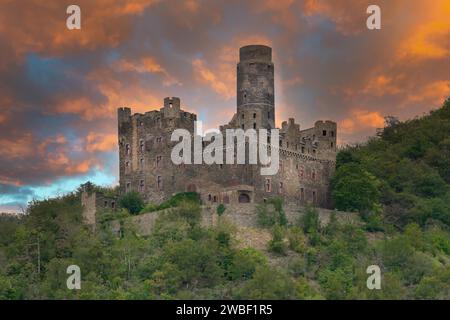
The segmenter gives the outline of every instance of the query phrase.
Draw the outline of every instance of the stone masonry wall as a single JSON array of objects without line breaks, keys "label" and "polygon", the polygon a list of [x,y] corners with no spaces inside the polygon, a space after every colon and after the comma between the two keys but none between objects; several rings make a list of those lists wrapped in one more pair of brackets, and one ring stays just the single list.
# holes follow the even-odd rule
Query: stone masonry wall
[{"label": "stone masonry wall", "polygon": [[[244,204],[240,203],[235,205],[227,205],[223,217],[241,228],[254,228],[258,226],[256,208],[257,204],[253,203],[248,203]],[[135,225],[137,233],[144,236],[150,234],[159,215],[163,212],[169,212],[175,209],[166,209],[160,211],[148,213],[133,217],[127,218],[127,222]],[[338,221],[347,222],[358,222],[358,214],[353,212],[346,212],[331,210],[320,208],[315,208],[318,211],[320,223],[324,225],[328,224],[331,214],[335,211]],[[217,205],[209,205],[207,206],[202,206],[202,225],[205,227],[211,227],[217,225],[219,218],[216,212]],[[303,214],[304,207],[301,207],[294,204],[285,204],[284,208],[287,218],[290,223],[296,223]],[[112,221],[112,229],[115,233],[119,233],[120,229],[120,225],[119,221]]]}]

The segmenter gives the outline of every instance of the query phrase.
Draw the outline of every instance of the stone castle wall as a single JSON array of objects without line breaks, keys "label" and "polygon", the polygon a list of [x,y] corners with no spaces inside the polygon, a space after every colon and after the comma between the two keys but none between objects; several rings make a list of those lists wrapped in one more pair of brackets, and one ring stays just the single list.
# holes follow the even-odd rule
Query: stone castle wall
[{"label": "stone castle wall", "polygon": [[[332,208],[329,189],[330,180],[335,168],[337,130],[336,123],[329,121],[317,121],[313,128],[302,130],[293,118],[283,122],[280,131],[279,149],[281,162],[278,174],[271,176],[260,176],[260,165],[218,165],[173,164],[170,157],[172,149],[178,142],[171,142],[171,134],[176,128],[185,129],[193,134],[197,115],[182,110],[180,98],[164,98],[164,105],[161,109],[140,114],[131,114],[131,108],[118,108],[120,190],[122,194],[132,190],[140,192],[146,202],[160,203],[177,192],[194,191],[199,192],[205,203],[215,204],[221,202],[228,204],[227,199],[245,200],[250,196],[250,202],[259,202],[272,197],[279,197],[299,205],[311,204],[317,207]],[[271,129],[275,127],[274,69],[271,48],[265,46],[254,45],[240,48],[240,60],[237,66],[237,108],[232,120],[221,127],[221,131],[228,128],[254,129]],[[245,187],[241,190],[236,190],[228,196],[223,195],[229,190],[241,185]]]},{"label": "stone castle wall", "polygon": [[[244,204],[237,204],[227,205],[224,213],[222,217],[239,227],[250,228],[258,227],[256,208],[257,208],[257,203],[248,203]],[[147,213],[132,217],[126,219],[125,223],[130,223],[135,226],[137,233],[144,236],[151,234],[153,228],[158,217],[163,213],[170,212],[177,209],[172,208],[155,212]],[[316,208],[319,215],[319,220],[322,226],[327,225],[330,219],[331,214],[335,213],[338,221],[347,222],[355,222],[359,221],[358,214],[353,212],[344,212],[320,208]],[[219,217],[216,210],[218,205],[207,205],[202,207],[202,225],[205,227],[215,227],[219,222]],[[293,203],[283,205],[283,207],[289,223],[296,224],[303,214],[305,207],[298,206]],[[112,221],[111,226],[113,231],[118,234],[121,227],[119,221]]]}]

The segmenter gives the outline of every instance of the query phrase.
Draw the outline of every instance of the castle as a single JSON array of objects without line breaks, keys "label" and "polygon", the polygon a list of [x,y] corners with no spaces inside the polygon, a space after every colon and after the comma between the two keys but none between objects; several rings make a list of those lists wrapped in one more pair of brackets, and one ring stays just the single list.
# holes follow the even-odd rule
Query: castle
[{"label": "castle", "polygon": [[[188,164],[174,165],[171,160],[171,151],[176,142],[171,142],[171,133],[178,128],[186,129],[194,135],[194,128],[197,118],[195,114],[182,110],[179,97],[164,98],[164,106],[158,111],[150,111],[143,114],[138,113],[131,115],[131,108],[118,108],[118,132],[120,159],[120,194],[137,190],[147,202],[160,203],[177,192],[194,191],[199,193],[203,203],[238,203],[261,202],[272,197],[280,197],[287,201],[302,205],[309,204],[324,208],[331,207],[329,189],[330,179],[335,169],[337,125],[333,121],[317,121],[312,128],[301,130],[299,125],[292,118],[283,122],[279,132],[279,144],[280,166],[277,174],[272,176],[261,176],[258,164],[223,164],[204,165]],[[240,48],[240,60],[237,65],[237,107],[236,112],[230,122],[220,127],[221,131],[229,128],[254,129],[274,129],[275,123],[274,65],[272,61],[272,48],[261,45],[251,45]]]}]

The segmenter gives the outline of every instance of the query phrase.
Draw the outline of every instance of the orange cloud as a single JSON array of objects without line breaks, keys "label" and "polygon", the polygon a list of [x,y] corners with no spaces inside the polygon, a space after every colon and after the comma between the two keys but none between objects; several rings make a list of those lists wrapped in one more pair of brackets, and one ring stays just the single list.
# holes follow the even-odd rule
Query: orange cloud
[{"label": "orange cloud", "polygon": [[2,147],[3,152],[2,153],[2,158],[11,159],[24,158],[32,155],[34,151],[33,144],[33,137],[30,132],[20,137],[17,137],[13,140],[10,139],[0,138],[0,144]]},{"label": "orange cloud", "polygon": [[127,1],[117,0],[99,0],[95,1],[85,0],[80,0],[76,3],[81,9],[81,30],[72,31],[67,29],[65,24],[67,19],[66,8],[70,3],[62,1],[48,1],[44,2],[37,0],[30,0],[25,2],[17,1],[2,1],[2,9],[0,13],[0,33],[12,43],[15,55],[11,58],[20,59],[28,52],[32,51],[49,53],[57,55],[82,49],[93,49],[103,45],[114,47],[127,37],[131,30],[132,16],[142,13],[146,8],[159,2],[158,0],[131,0]]},{"label": "orange cloud", "polygon": [[165,78],[163,84],[167,86],[175,84],[182,85],[175,78],[170,75],[162,65],[158,63],[154,57],[148,56],[140,59],[134,60],[133,61],[125,59],[122,59],[116,62],[114,66],[118,71],[125,72],[129,71],[141,73],[158,73],[162,74]]},{"label": "orange cloud", "polygon": [[363,90],[363,94],[368,94],[376,96],[383,96],[387,94],[392,95],[400,93],[402,91],[396,83],[399,79],[404,78],[401,76],[395,76],[395,77],[387,75],[380,75],[370,79],[367,85]]},{"label": "orange cloud", "polygon": [[321,15],[326,17],[335,23],[338,31],[344,34],[354,34],[366,30],[366,21],[367,17],[366,10],[369,4],[371,4],[370,1],[352,0],[305,0],[303,7],[304,14],[308,16],[317,15]]},{"label": "orange cloud", "polygon": [[417,92],[413,93],[409,95],[409,101],[413,102],[422,101],[429,101],[435,105],[440,105],[446,98],[450,97],[450,80],[446,80],[442,81],[437,81],[430,84],[422,88]]},{"label": "orange cloud", "polygon": [[92,132],[91,132],[87,135],[86,140],[86,151],[91,152],[104,152],[108,151],[115,150],[117,146],[117,135],[113,134],[99,134]]},{"label": "orange cloud", "polygon": [[198,81],[209,86],[224,99],[229,99],[234,96],[234,88],[230,84],[225,82],[220,79],[212,70],[205,66],[205,62],[200,59],[196,59],[191,63],[194,69],[194,73]]},{"label": "orange cloud", "polygon": [[398,58],[403,59],[413,59],[417,60],[428,59],[437,59],[450,57],[450,2],[446,0],[427,1],[425,5],[420,6],[421,10],[420,20],[415,22],[410,26],[409,33],[399,46],[397,54]]},{"label": "orange cloud", "polygon": [[66,164],[65,173],[70,175],[81,174],[87,173],[93,166],[98,165],[98,164],[97,160],[93,159],[88,159],[78,163],[71,163],[67,165]]},{"label": "orange cloud", "polygon": [[346,134],[352,134],[356,132],[365,130],[369,129],[382,128],[384,125],[384,118],[379,112],[361,109],[353,109],[351,112],[350,117],[340,121],[338,127],[341,133]]}]

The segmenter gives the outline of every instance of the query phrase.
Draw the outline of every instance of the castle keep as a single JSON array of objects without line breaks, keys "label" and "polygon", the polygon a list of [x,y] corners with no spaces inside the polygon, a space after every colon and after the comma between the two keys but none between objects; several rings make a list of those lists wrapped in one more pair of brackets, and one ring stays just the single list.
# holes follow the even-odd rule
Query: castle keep
[{"label": "castle keep", "polygon": [[[180,98],[164,98],[164,105],[159,111],[131,114],[131,108],[118,108],[118,123],[120,162],[120,192],[138,191],[147,202],[159,203],[177,192],[194,191],[199,193],[204,203],[235,203],[260,202],[272,197],[280,197],[300,205],[309,204],[325,208],[330,206],[329,183],[335,167],[337,126],[333,121],[317,121],[312,128],[301,130],[300,126],[291,118],[287,121],[282,122],[279,141],[280,167],[277,174],[272,176],[261,176],[260,165],[246,164],[221,164],[206,165],[188,164],[174,165],[171,160],[171,150],[178,142],[171,142],[171,134],[176,129],[186,129],[194,135],[194,128],[197,116],[181,109]],[[220,127],[221,131],[232,128],[251,129],[274,129],[275,123],[274,65],[272,61],[272,51],[270,47],[259,45],[251,45],[240,48],[240,60],[237,65],[237,107],[236,112],[230,122]]]}]

